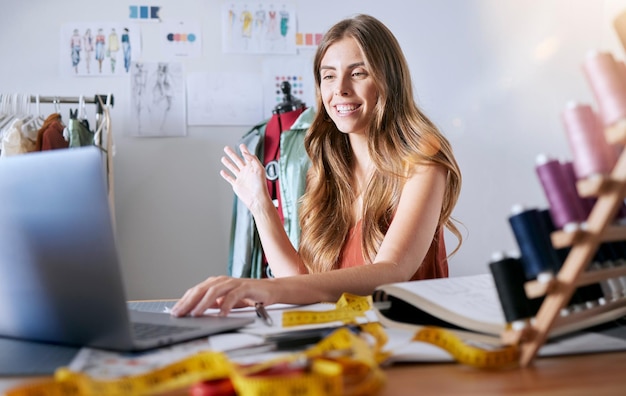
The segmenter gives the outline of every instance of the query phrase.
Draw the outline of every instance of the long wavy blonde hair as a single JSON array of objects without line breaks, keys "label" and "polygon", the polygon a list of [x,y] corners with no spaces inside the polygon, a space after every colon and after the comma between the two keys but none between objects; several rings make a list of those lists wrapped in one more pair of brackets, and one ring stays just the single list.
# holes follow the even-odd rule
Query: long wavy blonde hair
[{"label": "long wavy blonde hair", "polygon": [[457,237],[458,243],[453,253],[461,246],[462,237],[451,216],[460,193],[461,173],[448,141],[437,128],[419,109],[414,99],[409,67],[397,40],[390,30],[376,18],[366,15],[358,15],[339,22],[326,33],[316,52],[314,60],[314,75],[316,83],[316,103],[318,111],[305,139],[305,146],[312,163],[307,176],[307,188],[302,198],[300,223],[302,230],[299,253],[310,273],[323,272],[336,268],[341,251],[350,229],[356,223],[352,209],[357,193],[352,186],[353,176],[353,154],[347,135],[339,131],[324,108],[320,92],[320,63],[328,48],[337,41],[347,37],[355,39],[365,58],[365,62],[379,94],[372,122],[367,132],[369,152],[376,169],[364,192],[362,215],[362,238],[363,253],[366,263],[372,263],[395,213],[406,177],[416,164],[433,164],[444,167],[447,171],[446,188],[438,228],[445,226]]}]

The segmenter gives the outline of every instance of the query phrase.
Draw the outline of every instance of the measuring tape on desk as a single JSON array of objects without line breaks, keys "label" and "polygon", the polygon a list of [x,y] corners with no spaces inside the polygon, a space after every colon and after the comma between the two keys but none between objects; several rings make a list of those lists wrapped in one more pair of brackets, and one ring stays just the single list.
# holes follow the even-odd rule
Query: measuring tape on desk
[{"label": "measuring tape on desk", "polygon": [[327,395],[331,396],[375,394],[383,387],[385,378],[375,355],[380,346],[373,347],[363,338],[346,328],[339,328],[308,350],[256,364],[243,366],[231,362],[224,353],[209,351],[199,353],[167,366],[144,374],[109,380],[94,379],[85,374],[62,368],[55,373],[54,380],[25,386],[7,391],[6,396],[128,396],[151,395],[187,388],[203,382],[223,380],[230,380],[237,396],[287,396],[291,395],[308,396]]},{"label": "measuring tape on desk", "polygon": [[[519,352],[517,346],[491,347],[487,349],[469,345],[453,333],[442,328],[428,326],[416,331],[413,337],[413,341],[425,342],[436,346],[448,352],[458,363],[484,369],[506,368],[517,364],[519,357]],[[358,317],[363,316],[372,306],[372,298],[344,293],[336,304],[334,309],[326,311],[288,311],[283,313],[283,327],[311,324],[319,324],[332,322],[355,323]],[[384,340],[379,339],[377,344],[386,344],[386,335],[382,336],[385,332],[373,331],[374,337],[385,337]]]},{"label": "measuring tape on desk", "polygon": [[355,323],[358,317],[364,317],[366,312],[371,308],[371,297],[359,296],[347,293],[344,293],[334,305],[334,309],[323,311],[299,310],[295,310],[283,312],[282,319],[282,327],[290,327],[303,325],[329,323],[332,322],[341,322],[346,324]]},{"label": "measuring tape on desk", "polygon": [[[204,382],[230,380],[237,396],[286,396],[296,394],[300,396],[327,395],[361,395],[377,393],[385,383],[385,376],[380,366],[390,355],[382,350],[388,339],[381,323],[371,322],[360,325],[359,335],[345,327],[339,328],[307,350],[245,367],[231,362],[224,353],[211,351],[201,352],[159,369],[143,374],[110,380],[103,380],[90,377],[85,374],[60,367],[55,374],[54,380],[20,387],[7,391],[6,396],[105,396],[152,395],[189,387]],[[481,368],[502,368],[517,362],[517,348],[511,347],[490,351],[467,345],[453,334],[440,328],[428,327],[416,332],[413,339],[435,345],[444,349],[460,363]],[[344,294],[333,310],[325,312],[303,311],[292,311],[284,312],[283,322],[303,324],[325,323],[339,320],[349,322],[364,314],[371,307],[369,298]]]}]

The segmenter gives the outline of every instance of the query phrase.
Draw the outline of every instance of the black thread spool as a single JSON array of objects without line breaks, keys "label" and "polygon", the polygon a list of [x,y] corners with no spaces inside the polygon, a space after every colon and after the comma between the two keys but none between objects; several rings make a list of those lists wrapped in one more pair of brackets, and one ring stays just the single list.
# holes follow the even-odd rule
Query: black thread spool
[{"label": "black thread spool", "polygon": [[[592,293],[590,293],[591,289],[585,289],[586,285],[575,289],[567,305],[563,309],[560,313],[564,316],[568,315],[571,311],[576,311],[586,306],[587,301],[594,298]],[[544,209],[539,211],[542,222],[548,236],[557,230],[553,222],[550,209]],[[560,270],[568,255],[571,249],[569,247],[565,247],[557,249],[553,247],[558,260],[557,270]],[[580,224],[576,223],[569,223],[564,228],[564,232],[574,232],[580,229],[579,228]]]},{"label": "black thread spool", "polygon": [[520,330],[527,326],[529,319],[537,314],[538,306],[534,306],[525,294],[524,285],[526,281],[524,266],[520,259],[508,256],[501,252],[497,252],[492,255],[492,260],[489,264],[489,268],[492,274],[506,322],[510,324],[514,330]]},{"label": "black thread spool", "polygon": [[[626,241],[616,241],[608,243],[611,246],[614,256],[613,266],[618,268],[626,265]],[[626,295],[626,276],[619,276],[618,279],[622,288],[624,297]]]},{"label": "black thread spool", "polygon": [[[598,269],[606,269],[615,267],[619,259],[619,245],[611,242],[605,242],[600,245],[594,258],[595,260],[592,267]],[[620,277],[616,278],[608,278],[600,284],[600,289],[602,290],[604,298],[609,301],[614,301],[624,296],[625,292],[624,286],[621,281]]]}]

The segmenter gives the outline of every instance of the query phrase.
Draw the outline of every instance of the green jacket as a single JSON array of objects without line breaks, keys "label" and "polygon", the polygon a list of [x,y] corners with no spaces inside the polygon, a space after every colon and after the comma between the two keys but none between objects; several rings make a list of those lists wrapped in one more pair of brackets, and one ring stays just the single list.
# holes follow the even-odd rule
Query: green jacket
[{"label": "green jacket", "polygon": [[[300,238],[299,211],[299,200],[304,192],[306,184],[306,176],[310,163],[304,147],[304,137],[314,118],[315,110],[311,107],[304,111],[293,124],[290,130],[282,132],[280,136],[279,182],[282,209],[284,217],[284,228],[293,246],[297,249]],[[257,278],[262,278],[262,256],[263,252],[253,217],[247,208],[235,194],[233,206],[228,273],[232,277]],[[245,144],[263,163],[265,128],[269,119],[255,126],[243,136],[240,142]]]}]

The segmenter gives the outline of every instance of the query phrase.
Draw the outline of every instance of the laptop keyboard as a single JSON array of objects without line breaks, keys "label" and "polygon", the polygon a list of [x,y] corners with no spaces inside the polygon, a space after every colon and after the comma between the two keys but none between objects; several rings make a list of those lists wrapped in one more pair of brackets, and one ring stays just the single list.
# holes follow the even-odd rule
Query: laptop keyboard
[{"label": "laptop keyboard", "polygon": [[173,335],[197,329],[195,327],[173,326],[148,323],[133,322],[133,332],[136,339],[143,340],[165,336]]}]

